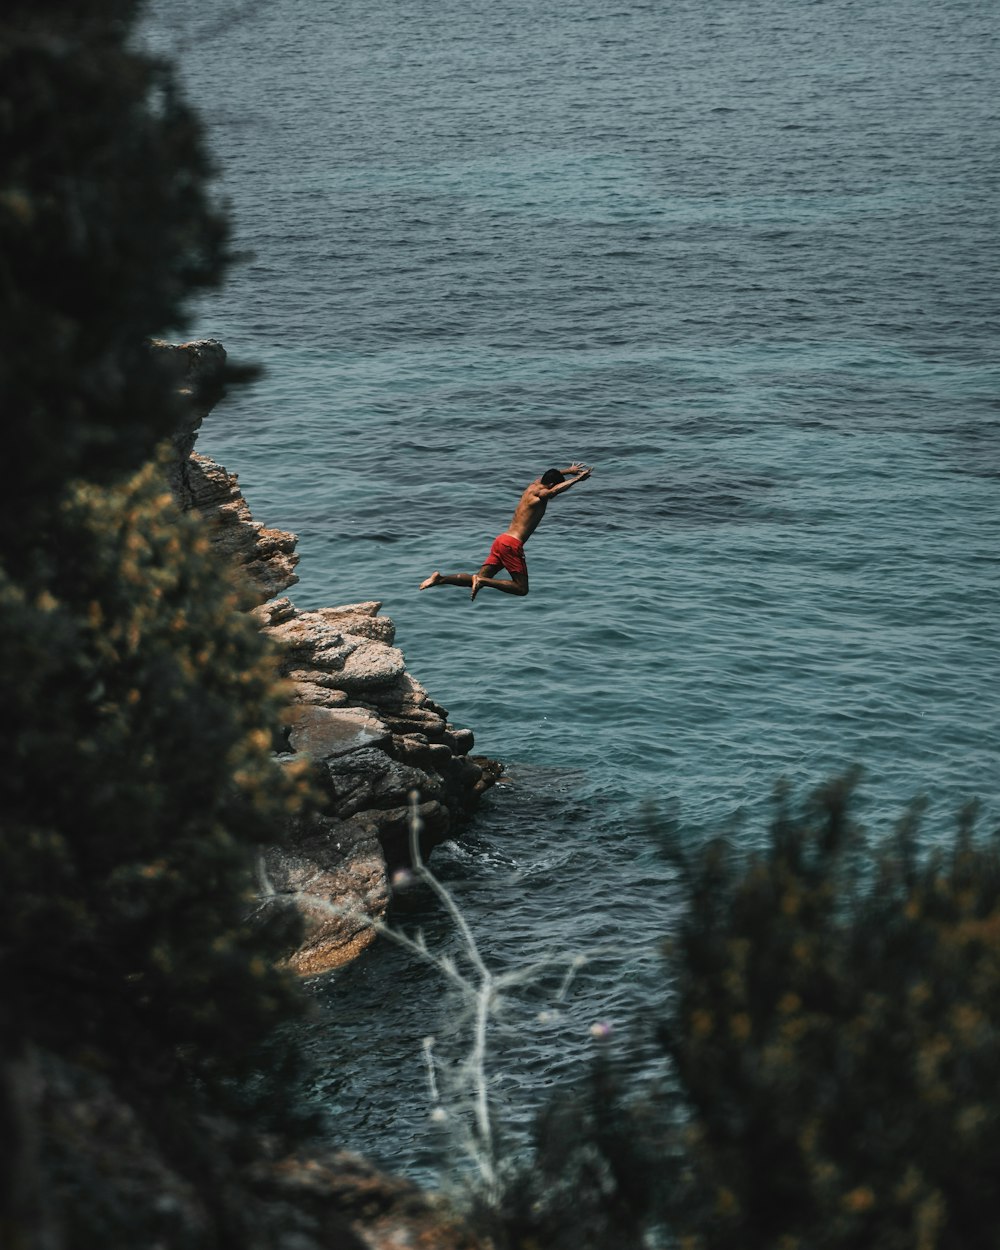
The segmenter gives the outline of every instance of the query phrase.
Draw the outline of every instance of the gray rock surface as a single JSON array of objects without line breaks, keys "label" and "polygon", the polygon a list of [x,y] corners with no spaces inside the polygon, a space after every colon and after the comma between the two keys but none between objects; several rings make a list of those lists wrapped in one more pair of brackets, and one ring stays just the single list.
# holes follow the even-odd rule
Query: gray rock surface
[{"label": "gray rock surface", "polygon": [[314,758],[331,760],[340,755],[357,752],[366,747],[385,747],[391,736],[390,731],[376,716],[362,709],[330,709],[302,704],[288,709],[287,718],[289,744],[293,752],[307,754]]}]

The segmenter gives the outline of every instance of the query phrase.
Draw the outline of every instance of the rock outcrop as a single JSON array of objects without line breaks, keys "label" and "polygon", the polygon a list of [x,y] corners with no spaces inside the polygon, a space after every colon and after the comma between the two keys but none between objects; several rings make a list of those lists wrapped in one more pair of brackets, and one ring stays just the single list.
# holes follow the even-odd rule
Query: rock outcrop
[{"label": "rock outcrop", "polygon": [[284,725],[288,749],[277,756],[280,763],[306,756],[325,799],[323,811],[293,828],[288,839],[265,854],[263,868],[269,891],[261,899],[261,908],[295,903],[306,920],[306,940],[290,961],[301,974],[315,974],[349,961],[375,939],[371,920],[383,917],[389,902],[391,873],[409,862],[410,795],[417,794],[423,855],[450,835],[500,773],[499,764],[471,754],[473,733],[449,724],[448,714],[406,670],[403,653],[394,645],[395,627],[374,601],[302,612],[279,594],[296,582],[295,535],[256,523],[240,492],[236,475],[193,451],[198,426],[223,390],[227,357],[222,345],[210,340],[176,346],[157,343],[155,350],[175,380],[184,415],[173,445],[177,457],[168,470],[172,489],[182,510],[196,510],[206,519],[214,546],[240,574],[246,606],[277,648],[291,695]]},{"label": "rock outcrop", "polygon": [[[196,1124],[203,1153],[214,1163],[210,1173],[185,1165],[148,1122],[149,1108],[133,1105],[107,1075],[48,1056],[35,1056],[13,1076],[28,1080],[34,1118],[32,1133],[40,1140],[59,1187],[88,1193],[82,1204],[97,1227],[107,1234],[113,1227],[119,1239],[98,1241],[60,1228],[58,1208],[51,1201],[52,1176],[37,1174],[34,1194],[17,1194],[35,1236],[30,1240],[0,1238],[0,1245],[45,1250],[85,1244],[201,1250],[222,1245],[239,1245],[242,1250],[396,1250],[423,1245],[438,1250],[490,1250],[491,1242],[477,1234],[441,1195],[424,1192],[407,1179],[384,1174],[357,1155],[312,1143],[295,1151],[279,1136],[253,1133],[220,1116],[202,1116]],[[237,1133],[242,1137],[238,1151],[232,1148]]]},{"label": "rock outcrop", "polygon": [[273,597],[299,580],[294,570],[300,558],[295,554],[296,536],[292,533],[268,528],[253,519],[250,510],[239,489],[237,477],[207,457],[192,452],[188,459],[181,489],[174,491],[184,502],[186,508],[194,508],[211,520],[213,543],[219,553],[232,567],[240,570],[249,589],[248,594],[256,603]]}]

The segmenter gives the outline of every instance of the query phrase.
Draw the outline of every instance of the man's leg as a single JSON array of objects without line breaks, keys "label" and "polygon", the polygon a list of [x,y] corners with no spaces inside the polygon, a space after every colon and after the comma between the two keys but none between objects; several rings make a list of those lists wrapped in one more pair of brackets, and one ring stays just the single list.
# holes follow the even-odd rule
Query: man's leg
[{"label": "man's leg", "polygon": [[471,578],[471,597],[473,601],[483,587],[490,587],[504,593],[520,596],[526,596],[529,592],[528,573],[510,573],[510,580],[496,578],[485,568]]},{"label": "man's leg", "polygon": [[468,586],[472,584],[473,575],[467,574],[444,575],[436,571],[419,585],[419,589],[423,590],[435,586],[443,585]]},{"label": "man's leg", "polygon": [[480,569],[478,574],[474,575],[466,573],[444,575],[436,571],[419,585],[420,590],[439,585],[469,587],[473,585],[475,577],[493,577],[499,570],[501,566],[497,564],[486,564]]}]

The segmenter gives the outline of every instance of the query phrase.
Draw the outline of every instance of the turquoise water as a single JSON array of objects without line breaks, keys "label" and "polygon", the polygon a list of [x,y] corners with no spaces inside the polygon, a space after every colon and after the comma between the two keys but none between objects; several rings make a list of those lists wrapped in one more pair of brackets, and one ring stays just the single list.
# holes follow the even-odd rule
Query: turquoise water
[{"label": "turquoise water", "polygon": [[[266,366],[266,376],[213,413],[199,446],[238,473],[257,520],[300,534],[300,608],[380,598],[415,674],[509,771],[466,836],[434,857],[498,968],[557,951],[612,949],[580,975],[561,1015],[539,1021],[551,984],[532,990],[497,1039],[497,1096],[516,1135],[555,1080],[579,1070],[595,1019],[629,1032],[638,1006],[664,994],[655,941],[668,930],[679,900],[640,815],[644,801],[677,816],[692,843],[723,827],[752,846],[763,838],[771,789],[780,776],[804,790],[855,761],[865,766],[858,812],[874,831],[888,827],[917,793],[928,796],[927,840],[942,836],[960,805],[978,796],[986,826],[1000,818],[998,234],[1000,20],[991,0],[670,3],[524,0],[386,0],[373,4],[286,0],[240,9],[216,27],[193,0],[152,0],[149,41],[181,57],[190,93],[205,113],[241,247],[254,253],[197,312],[195,330]],[[433,1172],[437,1143],[429,1127],[419,1039],[446,1032],[453,1011],[431,969],[383,947],[314,993],[321,1013],[309,1036],[322,1072],[315,1089],[340,1140],[419,1176]],[[431,570],[475,570],[529,479],[578,458],[594,465],[594,477],[555,502],[529,546],[530,597],[415,589]],[[434,900],[418,897],[408,908],[440,950],[456,941]],[[655,1071],[653,1052],[642,1039],[636,1061]]]}]

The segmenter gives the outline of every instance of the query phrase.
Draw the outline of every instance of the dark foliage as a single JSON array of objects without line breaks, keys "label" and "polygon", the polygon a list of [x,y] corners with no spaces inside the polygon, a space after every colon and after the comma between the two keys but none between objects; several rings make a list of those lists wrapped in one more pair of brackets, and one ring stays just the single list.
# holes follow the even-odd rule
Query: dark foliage
[{"label": "dark foliage", "polygon": [[185,303],[192,293],[220,280],[227,259],[225,218],[211,204],[207,187],[209,172],[196,117],[183,101],[169,67],[136,51],[128,44],[135,4],[79,0],[61,4],[5,5],[0,20],[0,302],[0,410],[4,415],[4,454],[0,461],[0,491],[8,512],[35,526],[55,492],[72,476],[103,482],[142,464],[174,423],[173,405],[147,359],[145,338],[183,324]]},{"label": "dark foliage", "polygon": [[0,852],[0,963],[11,1007],[35,1040],[74,1057],[113,1062],[120,1077],[148,1081],[154,1071],[184,1061],[206,1079],[215,1069],[233,1074],[259,1038],[299,1000],[289,976],[275,970],[272,957],[288,948],[290,932],[248,927],[254,845],[274,836],[300,801],[296,780],[272,763],[270,731],[279,707],[274,670],[251,623],[238,616],[195,525],[180,518],[151,468],[121,487],[76,486],[61,510],[63,542],[49,557],[50,587],[33,591],[0,578],[0,662],[9,727],[16,728],[0,783],[6,833]]},{"label": "dark foliage", "polygon": [[657,1032],[672,1063],[662,1087],[633,1089],[614,1081],[604,1056],[596,1067],[590,1088],[564,1091],[540,1120],[534,1158],[510,1183],[497,1227],[485,1223],[505,1250],[577,1247],[618,1250],[649,1243],[692,1250],[986,1250],[995,1246],[1000,1151],[1000,834],[977,842],[970,810],[934,850],[918,843],[920,804],[885,838],[869,844],[849,815],[854,774],[823,786],[799,811],[781,791],[766,848],[749,856],[725,838],[686,854],[674,832],[665,838],[687,910],[666,951],[671,1013]]},{"label": "dark foliage", "polygon": [[499,1210],[478,1212],[478,1221],[499,1247],[509,1250],[636,1250],[644,1244],[643,1235],[655,1218],[660,1204],[660,1163],[666,1142],[653,1121],[663,1124],[660,1109],[638,1098],[628,1099],[607,1053],[601,1053],[594,1062],[585,1085],[562,1091],[540,1115],[535,1132],[535,1151],[529,1168],[517,1168],[507,1177]]},{"label": "dark foliage", "polygon": [[675,1195],[677,1225],[691,1247],[750,1250],[754,1247],[911,1247],[972,1250],[994,1246],[1000,1158],[1000,863],[996,838],[977,846],[967,813],[949,845],[926,855],[918,853],[916,808],[882,844],[865,849],[849,815],[850,777],[824,788],[797,818],[781,799],[766,853],[742,862],[725,843],[715,844],[686,866],[690,907],[670,957],[677,984],[676,1008],[660,1035],[676,1066],[688,1120],[684,1132],[687,1177]]},{"label": "dark foliage", "polygon": [[[0,13],[0,401],[4,422],[0,480],[6,520],[0,535],[0,957],[0,1124],[6,1149],[0,1175],[0,1234],[20,1244],[51,1242],[45,1211],[54,1211],[64,1245],[254,1244],[239,1172],[253,1143],[261,1105],[287,1109],[283,1024],[303,1009],[296,980],[275,961],[296,938],[290,919],[251,924],[256,853],[307,800],[302,779],[275,764],[271,752],[281,693],[265,643],[247,620],[195,524],[177,514],[155,462],[155,449],[177,420],[173,387],[153,368],[146,337],[182,325],[186,299],[220,278],[227,258],[223,217],[212,203],[197,120],[181,99],[169,68],[138,52],[128,41],[136,6],[123,0],[79,0],[29,6],[16,0]],[[149,1206],[152,1192],[167,1194],[162,1210]]]}]

